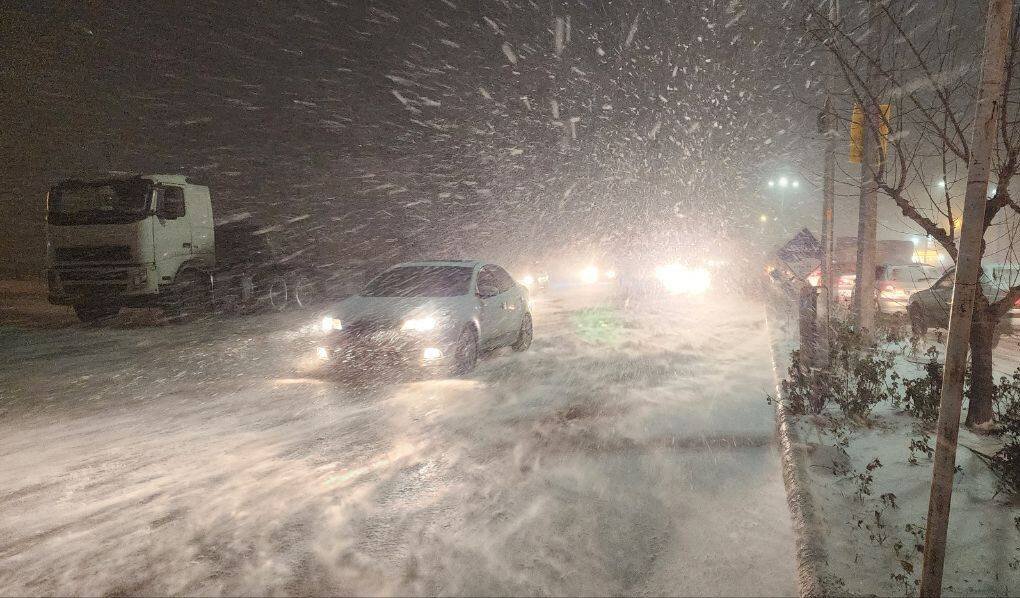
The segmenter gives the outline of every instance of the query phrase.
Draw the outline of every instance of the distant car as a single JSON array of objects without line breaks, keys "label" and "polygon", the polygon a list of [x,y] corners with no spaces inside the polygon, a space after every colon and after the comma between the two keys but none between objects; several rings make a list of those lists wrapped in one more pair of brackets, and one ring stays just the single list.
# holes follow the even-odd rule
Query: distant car
[{"label": "distant car", "polygon": [[[918,291],[910,296],[907,308],[912,330],[916,334],[925,334],[930,327],[947,328],[952,297],[955,274],[955,268],[951,268],[929,288]],[[983,265],[979,280],[986,297],[993,302],[1004,297],[1011,285],[1020,284],[1020,269],[1013,266],[997,264]],[[1020,323],[1020,299],[1010,309],[1000,322],[999,333],[1007,333],[1017,328]]]},{"label": "distant car", "polygon": [[[883,264],[876,266],[875,283],[875,291],[878,309],[884,313],[901,313],[906,311],[909,298],[913,293],[927,288],[940,277],[941,271],[938,267],[925,264],[910,263],[912,264]],[[848,303],[852,298],[856,283],[856,274],[841,274],[837,279],[837,298]]]},{"label": "distant car", "polygon": [[703,295],[711,288],[713,275],[709,267],[678,262],[657,265],[641,264],[625,270],[619,276],[619,287],[625,297],[632,298],[645,297],[692,296]]},{"label": "distant car", "polygon": [[913,263],[900,265],[882,265],[877,268],[875,286],[878,297],[879,311],[886,313],[901,313],[906,311],[909,298],[918,291],[929,288],[941,276],[941,270],[937,267],[926,264]]},{"label": "distant car", "polygon": [[548,288],[550,277],[548,272],[543,268],[536,266],[523,271],[518,280],[523,285],[530,291],[541,290]]},{"label": "distant car", "polygon": [[362,367],[381,366],[404,366],[447,369],[457,374],[467,373],[475,367],[481,351],[509,345],[517,352],[527,350],[532,342],[533,330],[527,290],[498,265],[477,261],[421,261],[393,266],[368,283],[361,292],[340,302],[320,320],[320,329],[323,336],[317,352],[320,359],[329,363]]}]

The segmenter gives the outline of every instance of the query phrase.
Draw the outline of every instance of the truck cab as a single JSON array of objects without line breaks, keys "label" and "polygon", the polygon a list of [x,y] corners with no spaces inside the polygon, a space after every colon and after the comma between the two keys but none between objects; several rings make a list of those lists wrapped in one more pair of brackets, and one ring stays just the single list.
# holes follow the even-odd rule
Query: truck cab
[{"label": "truck cab", "polygon": [[48,299],[52,304],[73,306],[82,321],[94,321],[115,315],[122,307],[160,307],[167,311],[179,311],[185,296],[204,296],[211,290],[210,276],[216,264],[211,200],[208,187],[192,184],[185,176],[153,174],[91,181],[69,180],[53,186],[47,196],[46,213]]}]

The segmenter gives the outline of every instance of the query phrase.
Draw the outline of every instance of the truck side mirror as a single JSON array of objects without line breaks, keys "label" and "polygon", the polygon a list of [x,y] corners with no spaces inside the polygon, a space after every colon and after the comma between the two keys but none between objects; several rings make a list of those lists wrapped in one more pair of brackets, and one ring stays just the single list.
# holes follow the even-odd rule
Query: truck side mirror
[{"label": "truck side mirror", "polygon": [[157,201],[156,214],[160,219],[170,220],[179,218],[184,216],[186,212],[183,189],[176,187],[165,187],[160,190]]}]

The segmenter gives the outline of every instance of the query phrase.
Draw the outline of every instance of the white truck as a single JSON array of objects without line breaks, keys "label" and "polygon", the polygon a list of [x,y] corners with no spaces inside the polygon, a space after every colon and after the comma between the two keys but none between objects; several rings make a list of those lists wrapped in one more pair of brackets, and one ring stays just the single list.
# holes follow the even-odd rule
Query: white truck
[{"label": "white truck", "polygon": [[[92,181],[69,180],[52,187],[47,197],[46,214],[48,299],[52,304],[72,306],[82,322],[94,322],[115,316],[122,307],[160,307],[172,319],[207,310],[214,305],[250,305],[268,302],[278,309],[290,302],[301,304],[309,286],[305,275],[277,264],[266,252],[251,248],[262,239],[238,238],[236,225],[223,235],[226,244],[217,242],[209,187],[193,184],[183,175],[152,174]],[[222,254],[233,248],[246,253],[240,257]]]}]

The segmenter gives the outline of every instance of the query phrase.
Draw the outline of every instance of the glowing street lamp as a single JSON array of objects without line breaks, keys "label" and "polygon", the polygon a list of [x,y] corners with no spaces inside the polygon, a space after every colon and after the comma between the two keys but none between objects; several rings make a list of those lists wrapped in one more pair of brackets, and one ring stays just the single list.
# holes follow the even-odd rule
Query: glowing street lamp
[{"label": "glowing street lamp", "polygon": [[760,214],[759,221],[764,224],[768,222],[768,216],[764,214],[762,214],[761,216]]}]

